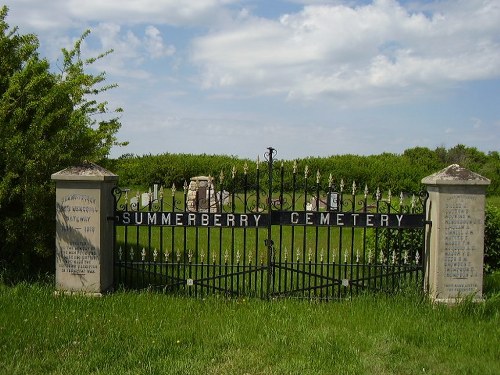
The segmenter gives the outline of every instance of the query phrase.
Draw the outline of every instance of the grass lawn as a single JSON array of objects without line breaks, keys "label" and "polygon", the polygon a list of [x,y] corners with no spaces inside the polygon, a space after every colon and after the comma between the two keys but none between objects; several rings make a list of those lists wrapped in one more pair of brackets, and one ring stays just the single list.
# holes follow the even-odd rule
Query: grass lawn
[{"label": "grass lawn", "polygon": [[490,293],[485,303],[477,304],[467,302],[454,307],[436,306],[411,293],[393,296],[361,296],[349,301],[329,303],[289,300],[265,301],[258,299],[227,300],[215,297],[206,299],[184,298],[152,293],[119,292],[100,298],[73,296],[55,296],[51,284],[21,284],[12,287],[0,284],[0,374],[13,374],[496,374],[500,373],[500,274],[486,279]]}]

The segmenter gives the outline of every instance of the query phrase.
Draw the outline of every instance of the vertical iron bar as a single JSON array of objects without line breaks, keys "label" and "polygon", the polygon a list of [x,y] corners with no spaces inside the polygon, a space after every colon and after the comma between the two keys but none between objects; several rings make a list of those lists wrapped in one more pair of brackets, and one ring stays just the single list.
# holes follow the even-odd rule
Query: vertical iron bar
[{"label": "vertical iron bar", "polygon": [[[315,252],[314,259],[315,263],[314,270],[314,295],[317,296],[317,286],[318,272],[317,268],[318,264],[318,258],[319,236],[319,227],[317,224],[315,227]],[[318,169],[316,183],[316,205],[315,209],[319,214],[320,200],[320,174]],[[320,288],[320,296],[322,296],[322,290],[321,285]],[[320,285],[322,284],[323,280],[324,279],[320,278]],[[322,265],[321,267],[321,275],[322,273]]]},{"label": "vertical iron bar", "polygon": [[267,265],[268,269],[267,276],[267,289],[266,293],[268,299],[271,292],[271,284],[274,278],[274,247],[272,239],[272,204],[273,182],[273,154],[276,150],[271,147],[268,147],[268,188],[267,205],[268,215],[267,238]]},{"label": "vertical iron bar", "polygon": [[[366,281],[366,268],[367,264],[366,253],[366,239],[367,229],[365,225],[363,229],[362,248],[362,269],[363,289],[364,289]],[[367,215],[368,213],[368,206],[367,202],[368,194],[368,189],[365,185],[364,198],[363,206],[363,210]]]},{"label": "vertical iron bar", "polygon": [[[306,274],[306,263],[307,233],[307,229],[305,225],[303,227],[303,234],[302,253],[303,251],[302,258],[302,284],[303,294],[302,293],[303,297],[305,292],[306,278],[305,280]],[[303,205],[304,215],[307,211],[307,190],[308,186],[307,182],[308,172],[308,167],[306,164],[304,175],[304,203]],[[310,282],[310,278],[308,278],[309,280]]]},{"label": "vertical iron bar", "polygon": [[[349,289],[350,297],[352,297],[353,291],[354,286],[352,285],[354,269],[355,265],[355,260],[354,262],[355,256],[354,248],[355,246],[355,230],[354,225],[351,229],[351,240],[350,263],[350,272]],[[351,210],[353,214],[356,212],[356,187],[355,182],[353,182],[352,193],[352,205]]]},{"label": "vertical iron bar", "polygon": [[[282,264],[283,258],[282,260],[283,244],[283,227],[284,226],[280,225],[279,244],[279,264],[278,287],[278,293],[281,293],[283,288],[285,293],[287,289],[287,279],[288,273],[287,266],[285,263],[285,267],[282,273]],[[280,169],[280,181],[279,210],[282,211],[283,209],[284,184],[284,165],[282,161]],[[282,277],[284,277],[283,286],[282,285]],[[287,259],[284,260],[287,262]]]},{"label": "vertical iron bar", "polygon": [[[152,241],[152,229],[151,225],[148,225],[148,249],[147,253],[148,267],[148,273],[147,271],[148,277],[148,284],[151,285],[151,261],[152,245],[151,247]],[[151,212],[152,210],[152,197],[151,190],[148,195],[148,211]]]},{"label": "vertical iron bar", "polygon": [[[340,280],[342,276],[342,258],[343,236],[343,229],[340,225],[338,229],[339,233],[339,238],[338,243],[339,241],[338,256],[338,275],[339,279],[338,288],[338,296],[339,300],[341,298],[342,284],[341,280]],[[343,183],[341,180],[340,193],[340,203],[341,211],[343,211],[344,200],[343,195]]]},{"label": "vertical iron bar", "polygon": [[[293,169],[292,188],[292,211],[295,211],[296,207],[296,195],[297,173],[297,166],[295,161],[294,163]],[[295,242],[295,226],[291,226],[291,236],[290,255],[292,263],[292,269],[293,267],[294,260]],[[298,289],[299,277],[299,261],[295,257],[296,261],[296,289]],[[294,281],[293,277],[295,272],[291,271],[291,289],[293,290],[294,285]]]},{"label": "vertical iron bar", "polygon": [[[247,272],[246,274],[247,267],[245,262],[247,261],[247,229],[243,228],[243,266],[243,280],[242,284],[243,290],[244,295],[246,291],[246,286]],[[248,189],[248,181],[247,166],[245,163],[244,170],[244,175],[243,198],[243,204],[244,202],[243,212],[247,214],[248,201],[247,199],[248,197],[247,193]],[[249,286],[251,283],[251,274],[249,279]]]},{"label": "vertical iron bar", "polygon": [[[326,277],[327,283],[331,283],[332,297],[334,293],[333,291],[334,287],[333,279],[335,278],[330,279],[330,263],[331,241],[331,228],[329,225],[327,228],[327,241],[326,246],[327,244],[326,255]],[[330,174],[328,187],[327,200],[327,210],[329,214],[332,212],[332,208],[330,204],[332,196],[332,175]],[[328,300],[330,293],[330,289],[328,286],[326,289],[326,296]]]},{"label": "vertical iron bar", "polygon": [[[254,282],[254,287],[257,294],[258,290],[258,277],[259,253],[258,249],[259,245],[259,232],[258,228],[255,228],[255,266],[254,264],[255,269]],[[259,165],[260,161],[257,157],[256,170],[256,207],[257,213],[260,209],[260,169]],[[262,293],[261,296],[262,298]]]}]

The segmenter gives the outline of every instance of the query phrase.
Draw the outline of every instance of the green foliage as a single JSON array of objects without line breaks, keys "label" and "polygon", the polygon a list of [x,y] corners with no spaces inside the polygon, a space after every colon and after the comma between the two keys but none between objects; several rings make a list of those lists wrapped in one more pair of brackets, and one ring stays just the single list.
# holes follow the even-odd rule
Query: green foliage
[{"label": "green foliage", "polygon": [[484,270],[489,273],[500,269],[500,209],[489,204],[486,209],[485,220],[485,247]]},{"label": "green foliage", "polygon": [[[386,192],[390,189],[394,195],[404,192],[417,192],[422,190],[421,179],[438,171],[453,163],[459,162],[465,167],[490,179],[491,183],[487,193],[500,195],[500,155],[496,151],[485,154],[474,148],[458,145],[448,150],[440,147],[433,150],[423,147],[417,147],[405,150],[402,155],[387,153],[367,156],[353,155],[337,155],[323,158],[315,157],[294,160],[276,160],[279,164],[284,163],[284,180],[283,187],[285,191],[291,191],[293,184],[293,173],[294,163],[297,163],[297,180],[303,184],[305,167],[309,168],[308,187],[315,186],[317,170],[321,173],[320,182],[323,190],[327,190],[330,173],[333,180],[333,189],[338,191],[341,180],[349,187],[354,180],[360,192],[366,184],[371,194],[378,188]],[[167,154],[139,156],[128,154],[109,162],[106,166],[119,175],[122,186],[149,186],[155,182],[171,188],[173,183],[178,189],[193,176],[204,175],[212,175],[217,183],[221,170],[225,177],[224,182],[226,190],[234,183],[236,191],[243,190],[244,174],[244,166],[248,165],[246,177],[250,185],[256,182],[256,161],[229,156],[182,154]],[[261,159],[260,168],[261,177],[267,173],[267,168]],[[231,178],[233,166],[236,170],[234,182]]]},{"label": "green foliage", "polygon": [[[97,161],[109,154],[110,147],[116,143],[115,134],[120,126],[118,118],[109,113],[105,103],[99,103],[94,97],[113,86],[96,87],[106,79],[103,74],[95,76],[85,73],[85,67],[96,59],[82,61],[79,46],[88,33],[82,36],[71,51],[63,50],[64,63],[60,74],[51,73],[48,61],[39,58],[37,53],[38,41],[35,35],[19,35],[16,28],[10,29],[6,22],[7,8],[3,7],[0,12],[0,125],[0,241],[0,263],[29,273],[47,261],[52,266],[55,226],[55,192],[51,177],[52,173],[85,160]],[[97,122],[93,116],[98,114],[105,120]]]}]

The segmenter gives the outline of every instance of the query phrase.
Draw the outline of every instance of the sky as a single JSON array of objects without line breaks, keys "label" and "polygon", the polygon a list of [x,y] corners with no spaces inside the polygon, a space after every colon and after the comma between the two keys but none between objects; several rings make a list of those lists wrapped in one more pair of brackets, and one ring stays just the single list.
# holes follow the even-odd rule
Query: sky
[{"label": "sky", "polygon": [[399,154],[412,147],[452,147],[460,143],[486,152],[500,150],[500,0],[116,0],[3,0],[9,8],[7,22],[22,34],[35,33],[40,41],[40,55],[47,58],[55,72],[61,64],[61,48],[70,48],[87,28],[92,32],[83,43],[84,57],[93,57],[111,48],[114,52],[91,66],[89,72],[106,72],[106,83],[117,83],[118,87],[107,92],[101,99],[109,101],[109,108],[123,107],[118,140],[129,142],[128,146],[112,148],[111,158],[130,153],[138,155],[172,153],[233,155],[243,158],[254,158],[264,153],[268,147],[275,147],[279,159],[349,154],[368,155],[386,152]]}]

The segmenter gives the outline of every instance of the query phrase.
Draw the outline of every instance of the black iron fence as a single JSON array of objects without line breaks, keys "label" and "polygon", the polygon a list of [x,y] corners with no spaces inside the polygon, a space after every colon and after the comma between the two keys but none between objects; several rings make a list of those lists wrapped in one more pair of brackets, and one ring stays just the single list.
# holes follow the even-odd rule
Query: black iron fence
[{"label": "black iron fence", "polygon": [[[343,180],[335,181],[332,174],[325,176],[318,171],[311,175],[307,166],[294,165],[293,170],[286,171],[283,164],[275,161],[276,151],[269,147],[264,162],[256,161],[256,180],[248,181],[248,165],[241,171],[222,171],[216,180],[210,176],[195,178],[179,192],[174,185],[168,192],[161,187],[155,187],[148,192],[131,197],[127,190],[115,188],[115,285],[127,288],[157,288],[170,292],[201,296],[218,293],[230,296],[286,297],[333,299],[345,298],[368,290],[393,291],[409,284],[422,285],[424,277],[426,193],[400,194],[394,198],[389,190],[384,196],[378,189],[371,193],[366,185],[360,190],[354,181],[347,187]],[[285,191],[283,182],[287,173],[292,173],[292,188]],[[235,180],[239,173],[243,173],[243,188],[236,188]]]}]

